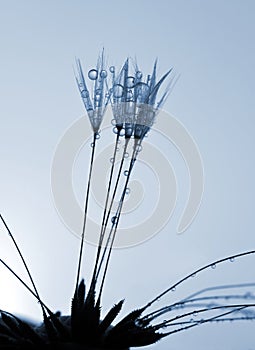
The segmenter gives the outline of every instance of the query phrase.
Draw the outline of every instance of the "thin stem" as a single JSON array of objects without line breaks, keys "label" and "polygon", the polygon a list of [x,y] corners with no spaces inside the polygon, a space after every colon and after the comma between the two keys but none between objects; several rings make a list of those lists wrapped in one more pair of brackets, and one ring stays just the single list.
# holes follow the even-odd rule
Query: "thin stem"
[{"label": "thin stem", "polygon": [[[184,306],[186,305],[184,304],[190,303],[195,301],[210,300],[214,299],[223,298],[225,297],[226,299],[239,298],[247,299],[248,297],[245,295],[236,295],[214,296],[210,296],[206,297],[194,298],[196,296],[209,291],[234,288],[241,288],[255,286],[255,283],[245,283],[243,284],[236,284],[228,285],[216,286],[203,289],[197,292],[192,294],[185,298],[177,302],[164,307],[158,309],[150,313],[143,317],[143,319],[147,319],[150,317],[157,315],[157,317],[160,312],[165,313],[179,306],[180,308]],[[251,296],[248,298],[252,299],[255,298],[255,296]]]},{"label": "thin stem", "polygon": [[0,263],[2,264],[16,277],[27,290],[31,293],[44,308],[51,314],[52,314],[52,312],[41,300],[38,296],[16,273],[1,259],[0,258]]},{"label": "thin stem", "polygon": [[2,215],[3,214],[0,214],[0,218],[4,225],[15,247],[20,257],[28,275],[33,287],[37,298],[39,302],[42,309],[43,314],[44,312],[44,307],[33,279],[29,269],[18,245],[5,220]]},{"label": "thin stem", "polygon": [[227,258],[220,259],[204,266],[198,269],[187,275],[176,283],[171,286],[157,296],[144,306],[145,309],[149,307],[158,300],[165,295],[170,291],[173,290],[179,285],[193,276],[213,266],[215,266],[222,263],[227,261],[230,260],[230,261],[237,258],[253,254],[255,253],[255,250],[251,250],[253,251],[249,251],[226,257]]},{"label": "thin stem", "polygon": [[134,166],[139,151],[140,143],[142,143],[135,140],[134,144],[134,148],[129,167],[128,174],[119,204],[115,215],[116,221],[114,220],[109,236],[109,238],[112,233],[112,239],[108,254],[106,263],[100,288],[99,297],[98,296],[98,301],[100,300],[105,280],[108,267],[112,250],[113,245],[116,235],[119,222],[123,205],[127,187],[128,185],[132,170]]},{"label": "thin stem", "polygon": [[[197,321],[193,320],[180,322],[172,323],[166,327],[171,327],[179,325],[192,324],[199,324],[211,322],[210,323],[216,322],[214,323],[225,322],[241,321],[243,320],[247,321],[248,320],[254,320],[255,318],[255,317],[246,316],[240,317],[239,317],[220,318],[220,319],[218,318],[223,316],[223,314],[222,314],[218,316],[217,315],[214,319],[210,318],[202,321]],[[230,312],[226,313],[228,314],[232,313]],[[236,312],[236,311],[237,310],[233,311]],[[216,318],[217,316],[217,320]]]},{"label": "thin stem", "polygon": [[111,186],[116,160],[117,149],[119,141],[120,134],[118,131],[116,138],[113,156],[112,160],[112,164],[108,183],[107,193],[104,207],[104,211],[101,225],[101,229],[99,239],[97,252],[95,264],[93,273],[92,278],[91,285],[92,287],[92,284],[95,284],[96,280],[95,278],[99,259],[101,251],[101,248],[103,240],[105,230],[104,227],[105,227],[107,223],[106,216],[109,198],[110,194]]},{"label": "thin stem", "polygon": [[[228,299],[229,300],[233,299],[238,300],[236,299],[241,299],[243,300],[248,298],[245,295],[220,295],[218,296],[213,296],[203,297],[187,300],[183,302],[178,302],[174,304],[164,307],[161,308],[143,317],[142,320],[150,320],[150,322],[154,319],[160,317],[160,316],[172,311],[179,310],[177,309],[200,307],[206,307],[209,309],[213,307],[214,306],[225,306],[215,302],[213,303],[197,303],[199,302],[211,300],[224,300]],[[254,300],[255,296],[249,298],[250,299]]]},{"label": "thin stem", "polygon": [[[201,324],[208,323],[220,318],[221,317],[228,315],[232,313],[240,311],[249,306],[240,306],[240,308],[236,310],[234,310],[228,311],[219,315],[217,315],[207,319],[198,321],[194,324],[184,327],[177,329],[176,330],[165,333],[164,336],[167,336],[181,331],[186,330],[193,327],[201,325]],[[166,325],[169,326],[171,325]]]},{"label": "thin stem", "polygon": [[[129,141],[131,139],[127,139],[126,138],[124,147],[121,161],[117,177],[110,205],[108,210],[107,217],[104,224],[103,235],[102,242],[105,235],[106,228],[110,217],[112,208],[117,191],[119,183],[120,178],[122,171],[125,158],[125,155]],[[104,260],[107,249],[108,246],[110,241],[111,235],[111,230],[108,236],[107,241],[104,248],[103,254],[101,258],[100,262],[95,279],[97,280]]]},{"label": "thin stem", "polygon": [[78,289],[78,287],[80,275],[81,265],[83,250],[85,236],[85,232],[87,219],[87,215],[89,199],[90,188],[92,172],[94,159],[95,152],[96,138],[97,134],[96,131],[93,135],[93,139],[91,157],[90,163],[89,174],[87,185],[86,197],[84,207],[84,215],[82,231],[80,248],[79,255],[78,267],[77,272],[76,284],[75,293]]},{"label": "thin stem", "polygon": [[255,285],[255,283],[245,283],[241,284],[236,284],[222,285],[211,287],[205,288],[201,290],[194,293],[193,293],[181,301],[184,301],[188,299],[190,299],[198,295],[205,293],[209,291],[225,289],[232,289],[239,288],[254,287]]},{"label": "thin stem", "polygon": [[[162,322],[156,325],[157,328],[160,328],[166,326],[172,322],[176,320],[178,320],[188,316],[192,316],[195,312],[198,316],[198,314],[216,310],[229,309],[235,309],[230,311],[233,312],[237,312],[241,311],[246,308],[251,307],[255,307],[255,304],[234,304],[232,305],[217,306],[210,308],[206,308],[198,310],[193,310],[187,313],[180,315],[174,317],[168,320]],[[219,315],[216,317],[220,317]]]}]

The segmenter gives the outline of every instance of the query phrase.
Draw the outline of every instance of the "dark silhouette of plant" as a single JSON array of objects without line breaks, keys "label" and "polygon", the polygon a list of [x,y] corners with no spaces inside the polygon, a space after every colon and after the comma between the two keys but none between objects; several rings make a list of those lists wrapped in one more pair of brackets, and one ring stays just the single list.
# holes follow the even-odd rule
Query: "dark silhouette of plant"
[{"label": "dark silhouette of plant", "polygon": [[[22,261],[32,285],[31,289],[1,258],[0,261],[25,287],[39,303],[42,311],[43,321],[41,325],[33,325],[4,310],[0,310],[0,349],[81,349],[94,350],[111,349],[126,350],[132,347],[146,346],[152,344],[169,335],[208,323],[248,320],[254,320],[255,296],[249,290],[255,283],[215,286],[199,290],[177,302],[160,308],[156,308],[157,301],[180,285],[203,272],[218,265],[255,254],[254,250],[237,254],[215,261],[192,272],[166,289],[145,305],[134,310],[117,322],[116,318],[120,313],[124,300],[120,301],[112,307],[104,317],[101,316],[101,299],[114,241],[116,236],[124,202],[132,172],[142,147],[143,140],[154,123],[156,115],[166,99],[175,80],[171,69],[158,80],[156,76],[157,62],[155,62],[152,73],[143,80],[143,74],[135,63],[132,71],[129,58],[127,59],[117,75],[113,65],[107,71],[103,52],[99,57],[96,68],[89,71],[88,76],[93,83],[92,94],[87,87],[80,60],[76,60],[77,68],[76,81],[92,127],[91,156],[86,194],[84,204],[84,216],[74,295],[71,304],[71,316],[61,316],[60,312],[55,313],[42,301],[21,251],[4,218],[0,215],[4,230],[8,233]],[[108,103],[112,107],[114,130],[116,135],[101,225],[95,263],[91,281],[86,294],[83,278],[80,282],[80,276],[86,233],[86,223],[89,206],[90,188],[97,142],[100,138],[100,126]],[[112,216],[113,205],[122,175],[125,179],[115,214]],[[125,140],[120,164],[117,169],[116,156],[120,137]],[[168,80],[168,87],[158,100],[158,93],[163,83]],[[128,169],[123,172],[124,162],[129,161]],[[128,147],[132,149],[131,155],[128,160],[127,153]],[[240,293],[244,288],[246,293]]]}]

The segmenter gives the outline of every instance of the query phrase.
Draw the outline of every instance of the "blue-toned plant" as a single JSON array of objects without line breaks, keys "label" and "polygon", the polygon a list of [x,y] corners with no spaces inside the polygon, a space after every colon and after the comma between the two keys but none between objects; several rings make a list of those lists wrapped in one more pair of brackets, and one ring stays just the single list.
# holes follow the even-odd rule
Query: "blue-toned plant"
[{"label": "blue-toned plant", "polygon": [[[88,88],[80,60],[76,59],[76,80],[92,129],[91,154],[87,187],[84,205],[84,215],[74,295],[72,300],[70,316],[61,316],[60,312],[55,313],[42,301],[23,256],[13,235],[2,215],[0,217],[4,227],[14,244],[22,260],[32,284],[32,289],[0,258],[0,261],[29,291],[38,301],[42,310],[43,324],[34,326],[6,311],[1,310],[0,331],[0,349],[83,349],[92,350],[113,349],[126,350],[132,347],[146,346],[154,343],[166,336],[207,323],[255,319],[255,314],[252,310],[255,306],[255,295],[246,292],[248,288],[254,287],[254,283],[210,287],[197,291],[175,303],[158,308],[154,307],[158,300],[181,284],[204,271],[229,261],[254,254],[255,251],[249,251],[231,256],[215,261],[192,272],[165,290],[143,306],[134,310],[116,323],[116,317],[121,311],[123,300],[114,305],[104,317],[101,316],[101,299],[114,242],[117,234],[125,197],[129,190],[128,186],[138,156],[142,149],[142,143],[153,125],[156,116],[166,99],[173,84],[172,68],[157,81],[157,60],[150,75],[143,75],[137,64],[130,64],[130,59],[126,60],[118,73],[113,65],[107,69],[103,52],[99,57],[96,67],[88,72],[88,77],[92,84],[92,89]],[[105,195],[105,204],[102,214],[96,258],[89,289],[86,294],[84,281],[80,277],[86,232],[86,227],[90,194],[90,188],[97,142],[100,138],[100,127],[108,104],[112,110],[115,139],[108,182]],[[124,143],[120,162],[117,166],[116,157],[121,137]],[[112,213],[118,190],[122,186],[121,193],[114,216]],[[168,86],[159,97],[159,91],[163,84],[168,81]],[[125,161],[130,161],[127,169],[123,171]],[[129,157],[127,153],[128,146],[132,150]],[[119,181],[124,177],[124,185]],[[244,288],[246,293],[241,292]]]}]

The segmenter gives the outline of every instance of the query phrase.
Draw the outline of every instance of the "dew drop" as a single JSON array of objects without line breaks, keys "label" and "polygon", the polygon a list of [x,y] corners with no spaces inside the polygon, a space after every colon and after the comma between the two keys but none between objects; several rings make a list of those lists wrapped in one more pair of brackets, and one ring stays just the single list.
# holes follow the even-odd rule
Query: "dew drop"
[{"label": "dew drop", "polygon": [[96,92],[95,99],[97,101],[99,101],[101,97],[100,93]]},{"label": "dew drop", "polygon": [[115,98],[119,98],[122,97],[123,93],[123,89],[124,90],[122,85],[118,84],[116,84],[115,86],[114,84],[113,91],[113,95]]},{"label": "dew drop", "polygon": [[93,142],[89,145],[92,147],[94,147],[94,143]]},{"label": "dew drop", "polygon": [[105,78],[107,77],[107,71],[106,70],[102,70],[100,73],[100,77],[104,79]]},{"label": "dew drop", "polygon": [[112,125],[115,126],[116,126],[116,119],[112,119],[111,122]]},{"label": "dew drop", "polygon": [[95,136],[95,137],[97,140],[100,139],[100,134],[97,132]]},{"label": "dew drop", "polygon": [[141,79],[143,75],[141,71],[137,71],[136,73],[136,77],[137,79]]},{"label": "dew drop", "polygon": [[174,287],[170,290],[173,292],[177,291],[176,290],[176,287]]},{"label": "dew drop", "polygon": [[137,152],[141,152],[142,150],[142,145],[137,145],[136,148],[135,148]]},{"label": "dew drop", "polygon": [[114,159],[115,158],[110,158],[110,162],[113,163]]},{"label": "dew drop", "polygon": [[198,312],[196,311],[195,312],[194,310],[193,315],[195,318],[198,314]]},{"label": "dew drop", "polygon": [[119,134],[121,137],[125,135],[125,130],[123,129],[121,129],[119,133]]},{"label": "dew drop", "polygon": [[88,76],[90,80],[96,80],[98,76],[98,71],[96,69],[92,69],[88,72]]},{"label": "dew drop", "polygon": [[124,173],[125,176],[128,176],[129,172],[128,170],[125,170]]},{"label": "dew drop", "polygon": [[83,98],[87,98],[89,96],[89,92],[87,90],[83,90],[81,93],[81,97]]},{"label": "dew drop", "polygon": [[118,128],[116,127],[113,128],[113,133],[116,134],[118,134]]},{"label": "dew drop", "polygon": [[132,90],[129,90],[127,93],[127,99],[129,99],[129,100],[133,98],[133,94]]},{"label": "dew drop", "polygon": [[126,188],[125,194],[129,194],[130,192],[130,188]]},{"label": "dew drop", "polygon": [[115,72],[115,67],[114,66],[110,66],[109,70],[112,74],[113,73]]},{"label": "dew drop", "polygon": [[114,215],[111,219],[112,224],[115,224],[117,219],[116,215],[115,217]]},{"label": "dew drop", "polygon": [[235,260],[235,258],[233,257],[229,259],[230,262],[234,262]]},{"label": "dew drop", "polygon": [[211,267],[213,269],[217,268],[216,267],[216,264],[212,264]]},{"label": "dew drop", "polygon": [[126,84],[127,88],[133,88],[134,87],[135,79],[133,76],[128,76],[126,80]]},{"label": "dew drop", "polygon": [[124,158],[128,158],[129,157],[129,153],[127,152],[124,153]]}]

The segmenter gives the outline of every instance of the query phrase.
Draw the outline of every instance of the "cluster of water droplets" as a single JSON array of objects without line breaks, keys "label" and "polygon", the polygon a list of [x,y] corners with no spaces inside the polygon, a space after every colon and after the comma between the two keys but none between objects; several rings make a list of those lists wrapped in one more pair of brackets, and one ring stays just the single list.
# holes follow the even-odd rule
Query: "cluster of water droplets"
[{"label": "cluster of water droplets", "polygon": [[118,75],[115,74],[115,67],[110,67],[110,71],[112,74],[112,86],[110,90],[111,98],[111,102],[114,119],[112,121],[114,134],[115,133],[126,138],[133,137],[141,140],[146,136],[154,122],[156,113],[159,106],[156,102],[156,98],[159,88],[167,76],[167,74],[156,84],[156,72],[157,62],[155,62],[152,74],[147,76],[143,82],[143,74],[136,65],[131,74],[130,66],[128,58],[125,62]]},{"label": "cluster of water droplets", "polygon": [[99,56],[96,68],[90,69],[88,72],[88,78],[92,83],[92,87],[90,92],[88,89],[84,73],[83,72],[80,60],[76,59],[77,72],[76,79],[79,90],[86,110],[94,133],[97,133],[99,129],[107,106],[109,102],[110,96],[109,91],[108,93],[107,78],[108,73],[105,68],[104,57],[103,53]]}]

